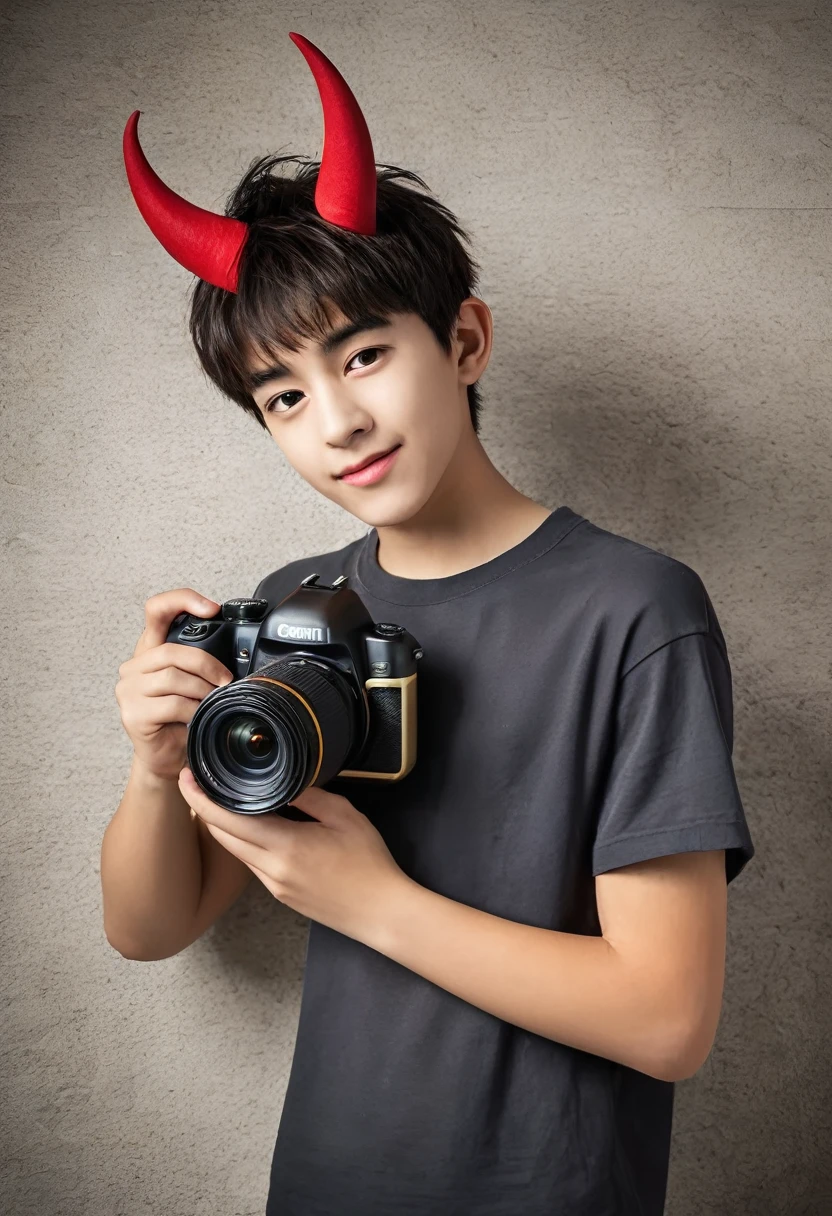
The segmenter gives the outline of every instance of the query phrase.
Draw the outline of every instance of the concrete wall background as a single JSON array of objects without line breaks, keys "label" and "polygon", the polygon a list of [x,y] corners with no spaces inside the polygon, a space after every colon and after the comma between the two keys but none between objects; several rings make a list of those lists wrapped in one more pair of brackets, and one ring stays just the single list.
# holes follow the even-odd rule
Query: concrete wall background
[{"label": "concrete wall background", "polygon": [[497,332],[485,388],[484,443],[498,466],[522,491],[673,554],[699,571],[716,603],[735,673],[736,769],[758,855],[732,889],[725,1007],[713,1056],[677,1093],[668,1213],[816,1216],[830,1211],[830,612],[830,164],[832,160],[832,16],[819,1],[543,0],[282,2],[10,0],[5,7],[2,56],[3,370],[2,448],[4,656],[2,714],[3,1209],[18,1216],[253,1216],[261,1211],[297,1023],[306,922],[255,884],[214,928],[182,955],[151,965],[122,960],[103,938],[98,867],[99,840],[122,795],[131,757],[113,693],[119,663],[131,655],[151,593],[187,584],[218,599],[250,594],[264,573],[300,555],[341,546],[366,528],[317,495],[287,465],[269,436],[205,384],[185,334],[185,294],[191,280],[150,236],[127,190],[120,139],[129,112],[141,108],[143,145],[162,178],[197,204],[217,209],[252,158],[277,149],[320,156],[321,116],[315,83],[287,31],[302,31],[337,62],[366,112],[378,160],[414,167],[471,230]]}]

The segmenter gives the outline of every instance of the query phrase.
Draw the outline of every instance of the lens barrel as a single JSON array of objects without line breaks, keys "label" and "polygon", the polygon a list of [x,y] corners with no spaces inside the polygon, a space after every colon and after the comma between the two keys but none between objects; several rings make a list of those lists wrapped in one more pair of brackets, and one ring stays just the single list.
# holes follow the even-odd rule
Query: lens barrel
[{"label": "lens barrel", "polygon": [[[219,805],[239,813],[256,814],[279,810],[311,784],[322,785],[344,767],[356,739],[361,737],[360,705],[345,675],[334,665],[301,656],[291,656],[269,663],[248,676],[212,691],[199,705],[190,722],[187,740],[188,763],[200,787]],[[285,818],[310,818],[296,808],[287,808]]]}]

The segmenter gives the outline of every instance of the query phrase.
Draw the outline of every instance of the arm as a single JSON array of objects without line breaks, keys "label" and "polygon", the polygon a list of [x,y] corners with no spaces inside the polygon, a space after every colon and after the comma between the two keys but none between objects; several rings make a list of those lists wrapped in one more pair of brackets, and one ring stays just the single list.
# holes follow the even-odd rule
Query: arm
[{"label": "arm", "polygon": [[671,855],[625,866],[596,877],[596,898],[603,936],[586,936],[538,928],[498,917],[439,895],[408,878],[400,884],[365,943],[479,1008],[533,1032],[584,1051],[603,1056],[662,1080],[675,1081],[689,1077],[704,1063],[713,1045],[722,1001],[726,936],[727,896],[724,850]]},{"label": "arm", "polygon": [[470,907],[420,885],[397,865],[377,828],[344,797],[311,785],[291,802],[314,822],[294,822],[281,816],[238,816],[207,799],[186,767],[180,775],[180,789],[212,834],[250,868],[275,898],[311,919],[358,940],[482,1010],[547,1038],[619,1062],[663,1081],[680,1080],[696,1071],[710,1052],[719,1018],[723,984],[727,902],[726,850],[692,851],[620,866],[595,878],[601,935],[578,935],[519,923]]},{"label": "arm", "polygon": [[128,784],[118,808],[105,831],[101,851],[101,875],[105,934],[110,944],[127,959],[146,961],[163,959],[182,951],[202,934],[237,898],[252,876],[248,868],[213,839],[194,816],[179,789],[177,781],[160,778],[147,771],[134,756]]}]

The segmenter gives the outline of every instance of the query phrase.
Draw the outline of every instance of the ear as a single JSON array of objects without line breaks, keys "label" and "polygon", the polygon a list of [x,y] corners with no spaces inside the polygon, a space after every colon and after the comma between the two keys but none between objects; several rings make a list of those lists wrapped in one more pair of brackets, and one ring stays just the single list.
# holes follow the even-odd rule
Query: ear
[{"label": "ear", "polygon": [[480,297],[470,296],[465,299],[460,306],[456,329],[456,345],[460,382],[467,385],[475,383],[481,376],[485,370],[489,361],[493,339],[493,318],[489,307]]}]

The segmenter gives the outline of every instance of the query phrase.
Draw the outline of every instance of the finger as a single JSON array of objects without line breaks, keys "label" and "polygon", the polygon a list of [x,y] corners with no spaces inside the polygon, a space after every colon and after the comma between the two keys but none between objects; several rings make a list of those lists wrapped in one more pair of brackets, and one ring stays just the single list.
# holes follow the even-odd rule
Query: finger
[{"label": "finger", "polygon": [[175,694],[199,702],[215,689],[215,685],[201,677],[184,671],[177,667],[170,666],[156,670],[147,672],[142,684],[142,695],[153,697]]},{"label": "finger", "polygon": [[179,774],[179,787],[183,797],[205,823],[213,825],[234,837],[258,848],[262,856],[262,851],[275,847],[278,841],[287,839],[293,827],[300,826],[278,816],[250,815],[230,811],[216,804],[199,787],[190,769],[186,766]]},{"label": "finger", "polygon": [[215,657],[199,648],[173,642],[167,643],[162,644],[135,656],[122,666],[128,675],[144,674],[172,667],[202,678],[209,684],[211,689],[222,684],[230,682],[233,676],[229,669]]},{"label": "finger", "polygon": [[245,863],[249,869],[260,881],[267,890],[274,898],[279,899],[277,884],[266,872],[250,862],[246,861]]},{"label": "finger", "polygon": [[[250,868],[255,869],[258,863],[262,863],[264,856],[264,850],[248,841],[225,831],[215,825],[206,822],[206,828],[210,833],[225,849],[233,854]],[[262,869],[258,873],[263,874]]]},{"label": "finger", "polygon": [[214,601],[200,595],[191,588],[176,588],[150,597],[145,604],[145,629],[137,649],[145,649],[164,644],[171,622],[182,611],[205,618],[216,615],[221,606]]},{"label": "finger", "polygon": [[357,814],[356,808],[346,798],[316,786],[308,786],[300,794],[295,797],[289,805],[296,806],[322,823],[333,825],[342,821],[351,814]]},{"label": "finger", "polygon": [[245,860],[241,858],[249,869],[269,890],[273,894],[274,883],[270,876],[262,869],[250,861]]}]

